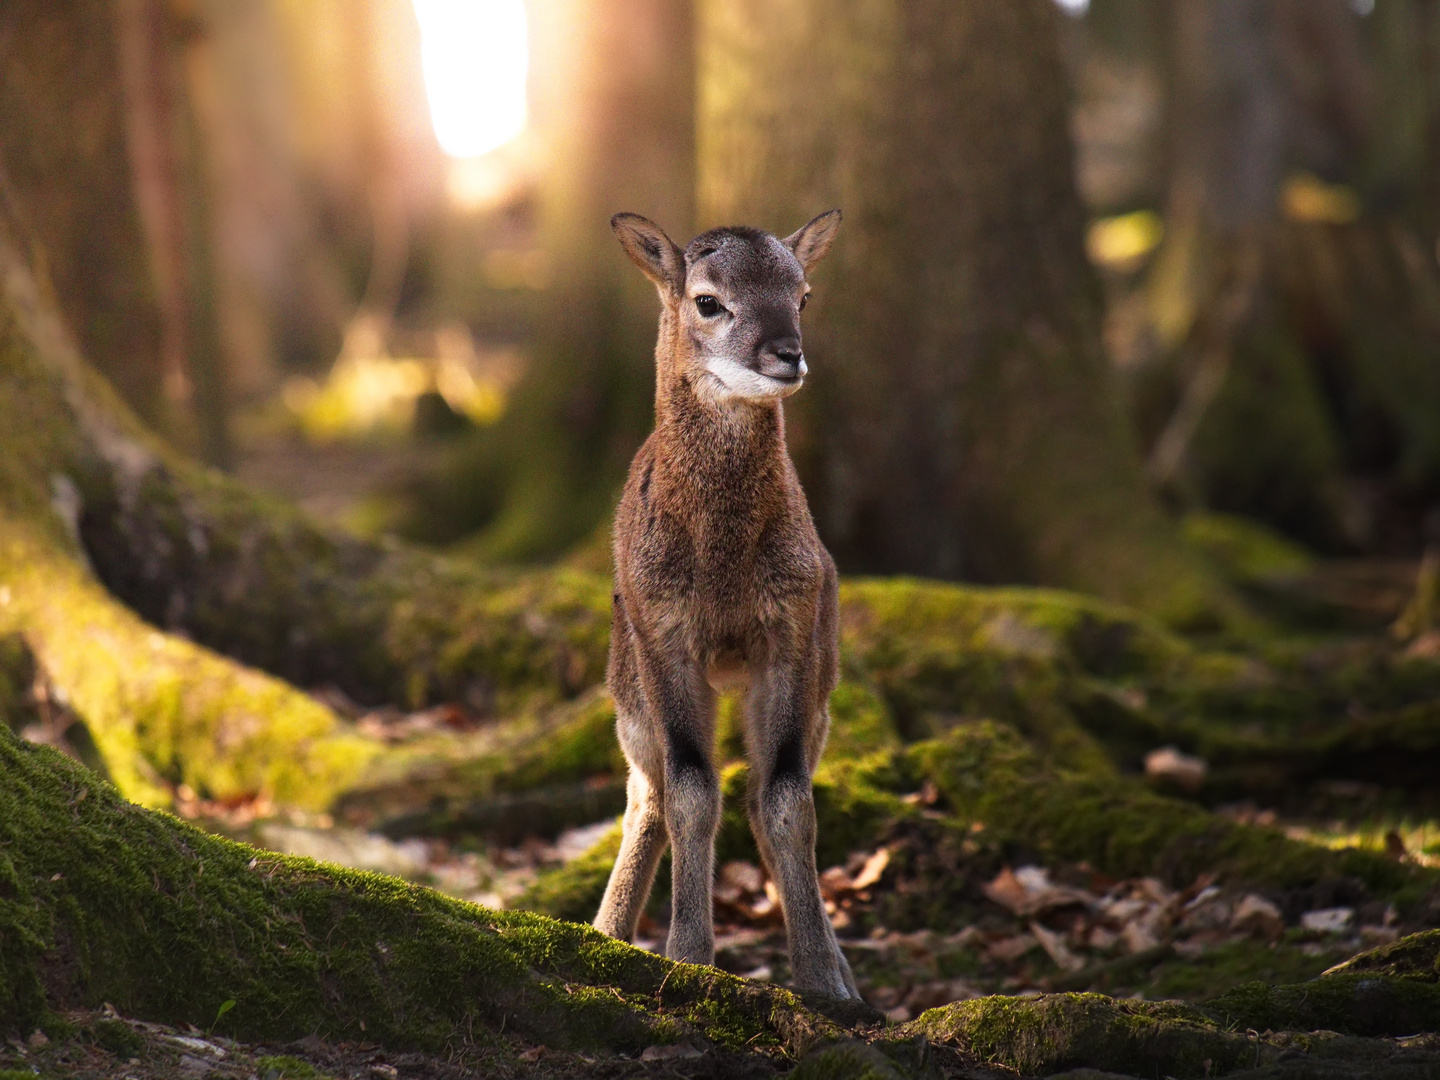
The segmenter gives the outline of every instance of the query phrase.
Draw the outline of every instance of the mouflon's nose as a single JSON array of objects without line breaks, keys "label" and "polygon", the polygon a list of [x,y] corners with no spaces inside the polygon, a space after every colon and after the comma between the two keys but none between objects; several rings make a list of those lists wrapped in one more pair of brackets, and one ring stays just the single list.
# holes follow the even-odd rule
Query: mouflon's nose
[{"label": "mouflon's nose", "polygon": [[783,378],[793,378],[805,375],[807,370],[799,339],[794,337],[787,337],[769,341],[760,349],[761,369],[763,374]]}]

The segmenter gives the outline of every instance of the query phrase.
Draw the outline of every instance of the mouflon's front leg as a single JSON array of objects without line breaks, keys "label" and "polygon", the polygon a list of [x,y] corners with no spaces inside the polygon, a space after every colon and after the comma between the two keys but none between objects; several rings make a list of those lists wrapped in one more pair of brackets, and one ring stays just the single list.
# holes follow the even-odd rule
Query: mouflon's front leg
[{"label": "mouflon's front leg", "polygon": [[824,703],[814,684],[813,658],[809,662],[774,666],[753,681],[747,703],[746,732],[751,764],[750,819],[755,839],[781,897],[795,988],[841,998],[860,998],[850,967],[840,948],[819,891],[816,860],[816,820],[811,779],[829,725]]},{"label": "mouflon's front leg", "polygon": [[658,718],[650,714],[639,673],[636,636],[619,594],[615,595],[611,639],[606,681],[617,709],[617,736],[628,763],[627,798],[621,846],[593,925],[605,934],[627,941],[633,940],[640,915],[650,893],[657,867],[667,841],[663,802],[663,749],[660,743]]},{"label": "mouflon's front leg", "polygon": [[634,939],[640,915],[649,896],[659,861],[667,842],[662,793],[632,758],[627,786],[627,805],[623,820],[622,843],[593,926],[607,935],[627,941]]},{"label": "mouflon's front leg", "polygon": [[665,822],[671,845],[672,916],[665,954],[674,960],[707,965],[714,962],[713,900],[714,846],[721,808],[719,777],[713,762],[714,695],[699,666],[679,649],[663,655],[642,645],[638,651],[640,672],[646,698],[657,715],[663,743],[664,806]]}]

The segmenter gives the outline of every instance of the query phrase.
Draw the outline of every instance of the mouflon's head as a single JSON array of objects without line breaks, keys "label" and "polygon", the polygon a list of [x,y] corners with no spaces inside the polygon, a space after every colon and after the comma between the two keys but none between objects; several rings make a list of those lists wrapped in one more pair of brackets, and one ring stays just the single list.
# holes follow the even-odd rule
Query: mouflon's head
[{"label": "mouflon's head", "polygon": [[689,347],[683,360],[684,374],[701,397],[711,400],[773,400],[787,397],[802,385],[807,369],[802,347],[800,318],[809,290],[805,275],[828,252],[841,222],[841,211],[832,210],[817,217],[785,239],[749,227],[725,227],[703,233],[682,250],[657,225],[635,214],[620,213],[610,223],[626,253],[654,283]]}]

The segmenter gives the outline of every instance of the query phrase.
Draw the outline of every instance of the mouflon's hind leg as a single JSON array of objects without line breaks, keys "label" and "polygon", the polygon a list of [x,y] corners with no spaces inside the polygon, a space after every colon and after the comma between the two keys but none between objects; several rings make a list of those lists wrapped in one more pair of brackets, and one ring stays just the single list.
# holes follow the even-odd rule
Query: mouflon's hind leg
[{"label": "mouflon's hind leg", "polygon": [[623,821],[623,839],[593,926],[608,935],[626,941],[633,940],[640,915],[652,889],[656,870],[667,841],[662,793],[632,760],[627,783],[627,806]]},{"label": "mouflon's hind leg", "polygon": [[751,760],[750,818],[757,844],[781,896],[795,988],[842,998],[860,998],[848,963],[842,953],[820,895],[815,855],[816,822],[811,778],[827,720],[825,713],[813,714],[813,694],[794,684],[800,672],[770,671],[765,678],[753,680],[745,725]]}]

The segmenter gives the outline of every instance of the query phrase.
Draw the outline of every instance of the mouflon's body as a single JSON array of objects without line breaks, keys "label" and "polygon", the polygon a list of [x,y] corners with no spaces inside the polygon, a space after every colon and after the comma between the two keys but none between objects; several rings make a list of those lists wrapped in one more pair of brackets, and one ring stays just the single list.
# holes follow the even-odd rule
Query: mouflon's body
[{"label": "mouflon's body", "polygon": [[808,290],[804,273],[828,251],[841,217],[832,210],[784,240],[750,228],[717,229],[699,236],[683,251],[653,224],[635,215],[616,215],[611,224],[628,254],[656,285],[663,304],[657,348],[656,428],[634,460],[616,518],[614,541],[616,588],[607,681],[617,706],[619,739],[630,765],[623,841],[595,925],[612,936],[631,939],[667,841],[672,847],[672,917],[666,953],[673,959],[712,964],[714,841],[720,813],[720,787],[714,759],[716,690],[728,684],[744,686],[745,738],[751,773],[750,814],[757,845],[782,901],[796,987],[840,997],[859,997],[818,892],[815,858],[815,818],[811,782],[828,730],[827,700],[837,681],[837,581],[834,563],[820,542],[786,446],[781,401],[800,386],[806,372],[798,318]]}]

